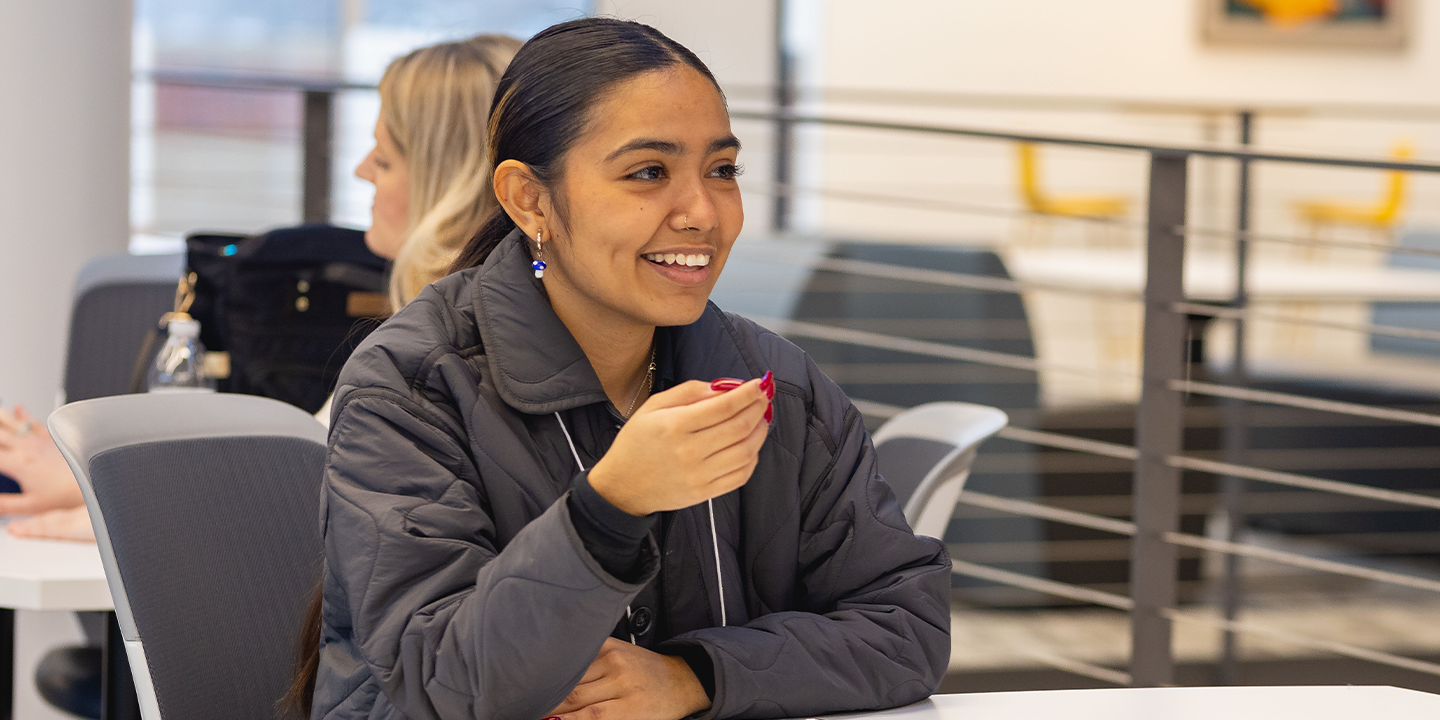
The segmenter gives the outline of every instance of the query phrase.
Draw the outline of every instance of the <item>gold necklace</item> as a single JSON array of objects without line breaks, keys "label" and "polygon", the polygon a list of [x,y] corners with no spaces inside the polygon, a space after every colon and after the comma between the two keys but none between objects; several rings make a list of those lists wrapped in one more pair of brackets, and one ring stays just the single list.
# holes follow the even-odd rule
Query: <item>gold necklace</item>
[{"label": "gold necklace", "polygon": [[655,364],[656,350],[652,342],[652,352],[648,368],[645,377],[633,396],[628,408],[624,416],[627,420],[633,414],[638,397],[646,387],[651,385],[653,381],[653,375],[656,368]]}]

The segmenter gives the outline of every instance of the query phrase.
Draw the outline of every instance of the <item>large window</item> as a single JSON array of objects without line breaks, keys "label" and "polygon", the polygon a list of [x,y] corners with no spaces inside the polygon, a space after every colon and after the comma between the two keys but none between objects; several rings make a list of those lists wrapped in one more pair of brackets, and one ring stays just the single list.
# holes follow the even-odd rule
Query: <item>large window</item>
[{"label": "large window", "polygon": [[[589,0],[137,0],[134,42],[136,77],[133,106],[132,179],[132,224],[138,233],[172,237],[198,229],[253,231],[300,221],[301,97],[296,92],[239,90],[149,81],[153,71],[338,79],[361,84],[376,83],[391,59],[423,44],[485,32],[502,32],[524,38],[553,23],[588,14]],[[378,98],[372,90],[342,92],[336,102],[332,203],[335,222],[363,226],[369,221],[370,187],[350,174],[371,144],[370,134],[378,112]]]}]

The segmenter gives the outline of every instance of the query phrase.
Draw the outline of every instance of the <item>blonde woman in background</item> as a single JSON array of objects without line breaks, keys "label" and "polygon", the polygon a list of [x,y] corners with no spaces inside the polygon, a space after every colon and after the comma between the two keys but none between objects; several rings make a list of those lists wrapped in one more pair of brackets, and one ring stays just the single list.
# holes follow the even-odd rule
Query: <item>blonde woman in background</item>
[{"label": "blonde woman in background", "polygon": [[[422,47],[392,62],[380,82],[381,111],[375,129],[376,145],[354,171],[357,176],[376,185],[371,225],[366,234],[366,245],[378,255],[394,261],[389,291],[392,310],[404,306],[427,285],[444,276],[463,245],[477,233],[495,202],[486,160],[487,121],[496,84],[522,42],[504,35],[479,35],[472,38]],[[0,472],[14,477],[23,492],[0,495],[0,515],[28,515],[8,523],[8,531],[17,536],[94,541],[94,534],[76,480],[40,421],[18,406],[12,413],[0,406]],[[328,402],[316,417],[328,423],[331,408]]]},{"label": "blonde woman in background", "polygon": [[374,132],[376,144],[354,173],[376,187],[371,226],[366,234],[367,246],[379,256],[394,260],[389,292],[392,306],[395,310],[411,301],[425,286],[445,275],[464,243],[478,231],[495,203],[486,160],[487,121],[496,84],[522,42],[504,35],[481,35],[462,41],[442,43],[419,49],[391,63],[380,83],[381,108]]}]

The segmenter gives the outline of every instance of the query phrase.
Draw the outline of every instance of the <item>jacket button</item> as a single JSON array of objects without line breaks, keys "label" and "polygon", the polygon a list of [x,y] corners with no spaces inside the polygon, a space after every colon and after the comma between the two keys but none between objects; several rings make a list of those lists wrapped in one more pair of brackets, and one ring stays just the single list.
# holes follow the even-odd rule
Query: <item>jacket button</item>
[{"label": "jacket button", "polygon": [[641,607],[632,611],[629,624],[630,632],[636,635],[643,635],[651,629],[653,622],[653,613],[648,607]]}]

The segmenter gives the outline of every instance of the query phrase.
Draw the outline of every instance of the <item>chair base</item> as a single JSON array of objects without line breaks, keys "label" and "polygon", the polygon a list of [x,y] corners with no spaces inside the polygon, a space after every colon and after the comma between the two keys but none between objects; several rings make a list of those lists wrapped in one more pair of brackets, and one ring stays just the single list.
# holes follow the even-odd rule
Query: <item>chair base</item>
[{"label": "chair base", "polygon": [[102,683],[103,649],[97,646],[62,646],[51,650],[45,654],[36,669],[35,682],[40,696],[49,704],[68,713],[85,718],[99,719],[102,715]]}]

